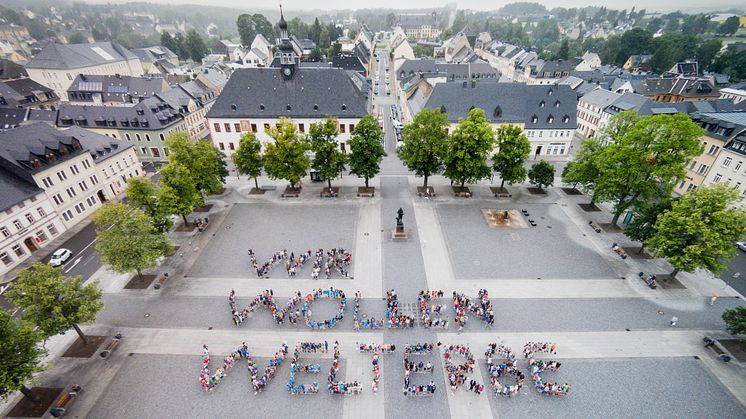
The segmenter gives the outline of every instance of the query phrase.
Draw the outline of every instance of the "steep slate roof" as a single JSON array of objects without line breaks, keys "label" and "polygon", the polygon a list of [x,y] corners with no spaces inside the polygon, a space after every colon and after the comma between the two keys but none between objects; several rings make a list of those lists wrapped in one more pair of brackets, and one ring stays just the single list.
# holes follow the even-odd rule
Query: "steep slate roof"
[{"label": "steep slate roof", "polygon": [[472,108],[480,108],[484,110],[486,118],[493,123],[524,123],[525,129],[553,129],[564,130],[576,128],[576,115],[577,97],[574,91],[568,86],[529,85],[516,83],[496,83],[491,81],[471,82],[466,81],[459,83],[440,83],[434,86],[433,90],[424,107],[433,109],[438,108],[444,109],[450,122],[455,122],[466,117]]},{"label": "steep slate roof", "polygon": [[103,161],[133,147],[132,144],[87,130],[78,126],[74,126],[61,131],[66,134],[73,136],[79,140],[83,148],[89,151],[94,161]]},{"label": "steep slate roof", "polygon": [[69,44],[65,45],[53,43],[47,45],[26,64],[26,68],[45,69],[74,69],[103,64],[112,63],[133,59],[138,57],[117,43],[108,42],[101,42],[82,44]]},{"label": "steep slate roof", "polygon": [[178,58],[177,55],[168,48],[163,46],[152,46],[154,47],[140,48],[131,50],[132,53],[139,58],[142,62],[152,63],[162,59],[169,59]]},{"label": "steep slate roof", "polygon": [[[45,170],[73,157],[85,152],[77,138],[63,133],[48,124],[40,122],[27,125],[23,125],[7,131],[0,132],[0,167],[11,172],[27,181],[35,184],[32,175],[37,172]],[[38,166],[34,167],[32,160],[38,160]],[[50,154],[54,155],[54,160],[48,158]]]},{"label": "steep slate roof", "polygon": [[488,63],[480,61],[471,63],[443,63],[437,62],[433,59],[416,59],[414,60],[405,60],[398,69],[397,73],[400,80],[410,76],[419,74],[420,72],[424,74],[431,73],[441,73],[450,80],[473,78],[497,78],[500,72],[492,67]]},{"label": "steep slate roof", "polygon": [[27,110],[26,108],[8,107],[0,108],[0,130],[4,130],[16,127],[18,126],[26,120]]},{"label": "steep slate roof", "polygon": [[354,55],[341,55],[341,54],[333,57],[332,62],[333,67],[338,68],[342,68],[346,70],[350,70],[360,72],[365,72],[366,68],[358,57]]},{"label": "steep slate roof", "polygon": [[399,24],[405,31],[409,29],[418,29],[425,25],[437,27],[437,18],[430,13],[405,13],[398,16],[399,20]]},{"label": "steep slate roof", "polygon": [[614,101],[622,95],[600,88],[596,88],[596,89],[589,92],[584,95],[580,100],[580,101],[589,103],[599,108],[603,109]]},{"label": "steep slate roof", "polygon": [[15,175],[11,172],[0,168],[0,212],[22,202],[43,192],[44,191],[30,181],[21,178]]},{"label": "steep slate roof", "polygon": [[326,116],[333,116],[341,118],[361,117],[367,114],[364,97],[354,85],[344,70],[332,68],[318,69],[301,67],[296,69],[292,79],[285,80],[279,68],[259,68],[237,69],[232,75],[224,90],[208,113],[207,117],[217,118],[244,117],[255,117],[276,118],[282,116],[293,118],[320,118]]},{"label": "steep slate roof", "polygon": [[103,102],[130,102],[132,98],[141,98],[150,97],[163,91],[169,89],[162,78],[139,77],[108,75],[88,75],[78,74],[70,86],[66,91],[71,92],[96,93],[101,94]]},{"label": "steep slate roof", "polygon": [[[95,106],[60,104],[56,125],[60,127],[67,127],[75,125],[88,126],[93,128],[102,127],[120,128],[130,130],[155,130],[165,128],[182,120],[183,116],[168,104],[153,98],[149,98],[133,106]],[[136,127],[132,122],[137,122]]]},{"label": "steep slate roof", "polygon": [[13,79],[25,77],[28,77],[28,73],[26,71],[24,67],[10,60],[6,59],[0,59],[0,79],[4,80],[9,79]]},{"label": "steep slate roof", "polygon": [[[29,78],[22,78],[18,79],[0,81],[0,102],[4,102],[3,106],[15,106],[20,107],[37,103],[44,103],[48,101],[54,101],[58,99],[53,90]],[[41,97],[36,94],[41,93]]]}]

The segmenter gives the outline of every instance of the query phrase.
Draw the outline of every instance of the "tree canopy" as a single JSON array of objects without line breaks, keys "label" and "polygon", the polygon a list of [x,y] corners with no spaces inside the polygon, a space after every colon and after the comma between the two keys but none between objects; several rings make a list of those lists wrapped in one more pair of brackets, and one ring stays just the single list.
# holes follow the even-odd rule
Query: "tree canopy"
[{"label": "tree canopy", "polygon": [[7,298],[12,304],[25,310],[24,317],[38,327],[45,339],[74,327],[83,340],[86,338],[76,324],[93,322],[98,312],[104,307],[97,281],[93,281],[83,287],[81,275],[67,278],[63,275],[61,267],[53,267],[47,264],[37,262],[29,268],[22,271],[12,286],[6,293]]},{"label": "tree canopy", "polygon": [[424,178],[423,188],[428,189],[428,178],[433,175],[441,173],[444,167],[443,159],[447,149],[448,141],[448,134],[446,130],[448,124],[447,115],[439,109],[426,109],[419,112],[410,123],[402,129],[402,144],[398,150],[398,156],[410,171],[414,172],[416,176],[420,176]]},{"label": "tree canopy", "polygon": [[746,334],[746,306],[743,305],[727,309],[723,312],[722,317],[726,325],[726,330],[733,335],[742,335]]},{"label": "tree canopy", "polygon": [[465,183],[472,183],[490,176],[491,170],[485,161],[494,147],[495,139],[495,134],[481,109],[473,108],[465,119],[460,120],[457,127],[449,138],[447,152],[445,160],[445,176],[464,188]]},{"label": "tree canopy", "polygon": [[258,13],[256,14],[242,14],[238,16],[236,23],[242,45],[247,46],[251,45],[257,34],[261,34],[268,40],[273,40],[276,36],[275,28],[273,24],[268,21],[264,15]]},{"label": "tree canopy", "polygon": [[535,185],[539,188],[553,185],[555,171],[554,167],[549,163],[544,160],[542,160],[534,164],[533,164],[528,172],[528,178],[530,183]]},{"label": "tree canopy", "polygon": [[308,137],[312,151],[314,152],[314,157],[311,167],[321,179],[327,181],[329,189],[331,186],[331,180],[337,177],[345,169],[346,157],[339,149],[337,140],[338,132],[338,122],[335,118],[327,117],[324,121],[311,124]]},{"label": "tree canopy", "polygon": [[214,145],[208,141],[203,140],[191,141],[186,133],[180,132],[175,132],[166,139],[165,144],[169,151],[169,165],[178,165],[185,168],[192,180],[197,191],[206,195],[220,193],[223,189],[223,184],[228,173],[226,168],[225,157]]},{"label": "tree canopy", "polygon": [[131,206],[143,210],[150,218],[153,224],[162,231],[168,230],[171,225],[170,214],[164,206],[159,201],[160,189],[157,185],[152,183],[149,179],[140,176],[127,179],[127,203]]},{"label": "tree canopy", "polygon": [[612,143],[604,147],[599,154],[600,172],[595,187],[595,191],[599,198],[615,202],[613,224],[617,222],[620,215],[640,199],[649,200],[661,194],[669,194],[674,181],[685,176],[685,163],[702,152],[703,147],[699,139],[703,131],[686,114],[638,116],[633,110],[614,116],[602,134]]},{"label": "tree canopy", "polygon": [[32,380],[35,373],[44,371],[43,358],[47,353],[39,343],[44,337],[41,331],[34,330],[33,325],[24,319],[14,319],[10,312],[0,308],[0,400],[5,400],[13,391],[24,390],[24,394],[30,394],[25,384]]},{"label": "tree canopy", "polygon": [[206,46],[204,41],[198,32],[194,28],[190,28],[187,32],[184,41],[183,49],[190,59],[199,64],[208,52],[208,48]]},{"label": "tree canopy", "polygon": [[599,154],[603,151],[603,146],[600,140],[594,137],[588,139],[583,142],[574,159],[565,166],[562,175],[562,181],[568,184],[573,184],[573,189],[579,184],[582,190],[586,193],[593,191],[591,203],[595,203],[596,193],[594,189],[596,181],[600,175],[600,168],[602,156]]},{"label": "tree canopy", "polygon": [[107,203],[93,214],[92,218],[96,226],[96,249],[100,254],[102,262],[110,266],[116,272],[125,273],[135,271],[142,280],[142,270],[154,268],[158,259],[165,256],[171,250],[171,243],[165,234],[155,229],[150,223],[147,215],[140,210],[132,208],[120,203]]},{"label": "tree canopy", "polygon": [[282,118],[277,126],[270,129],[267,133],[275,141],[267,143],[264,156],[265,165],[265,169],[268,176],[273,179],[282,179],[287,180],[290,184],[291,188],[295,188],[298,183],[306,174],[310,164],[310,160],[306,153],[308,146],[307,142],[299,136],[295,125],[288,119]]},{"label": "tree canopy", "polygon": [[352,150],[349,157],[350,173],[359,177],[365,178],[365,188],[369,187],[369,179],[377,175],[380,170],[380,164],[383,158],[387,155],[384,148],[384,140],[383,131],[378,127],[377,120],[371,115],[365,115],[354,128],[348,143]]},{"label": "tree canopy", "polygon": [[746,213],[735,206],[741,198],[738,190],[727,184],[718,184],[713,186],[703,186],[689,192],[674,202],[670,210],[659,216],[655,226],[655,233],[648,241],[648,246],[657,257],[665,257],[674,268],[673,277],[681,270],[691,272],[699,268],[709,269],[717,275],[724,267],[724,261],[733,258],[737,248],[732,244],[743,237],[746,232]]},{"label": "tree canopy", "polygon": [[492,168],[495,172],[500,173],[501,179],[501,188],[503,188],[506,182],[511,185],[525,181],[527,176],[527,172],[524,166],[524,162],[529,156],[531,149],[531,144],[519,126],[509,124],[500,126],[496,131],[496,140],[498,151],[492,158],[493,164]]},{"label": "tree canopy", "polygon": [[264,164],[264,160],[261,154],[261,143],[252,132],[246,132],[241,136],[237,150],[232,156],[233,161],[239,174],[249,176],[253,178],[255,182],[255,187],[259,189],[257,178],[261,175]]},{"label": "tree canopy", "polygon": [[190,214],[195,208],[204,205],[204,199],[201,193],[200,194],[188,168],[178,164],[173,163],[169,163],[161,169],[160,185],[158,199],[159,206],[163,212],[169,214],[180,215],[184,222],[184,226],[188,224],[186,216]]}]

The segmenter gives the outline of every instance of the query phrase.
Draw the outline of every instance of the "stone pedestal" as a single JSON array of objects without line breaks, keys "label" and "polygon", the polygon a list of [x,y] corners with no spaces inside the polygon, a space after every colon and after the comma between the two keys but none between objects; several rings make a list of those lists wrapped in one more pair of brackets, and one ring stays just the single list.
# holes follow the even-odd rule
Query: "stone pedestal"
[{"label": "stone pedestal", "polygon": [[408,240],[408,230],[406,229],[402,226],[397,226],[397,228],[393,230],[392,231],[392,239],[395,241],[401,241]]}]

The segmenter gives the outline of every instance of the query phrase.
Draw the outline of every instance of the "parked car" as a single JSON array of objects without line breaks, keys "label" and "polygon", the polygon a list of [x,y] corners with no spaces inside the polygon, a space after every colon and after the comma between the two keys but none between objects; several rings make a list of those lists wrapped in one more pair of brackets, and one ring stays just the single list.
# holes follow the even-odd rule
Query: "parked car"
[{"label": "parked car", "polygon": [[743,251],[746,251],[746,242],[740,241],[735,243],[738,248]]},{"label": "parked car", "polygon": [[49,264],[56,267],[61,265],[68,260],[72,256],[72,252],[68,249],[60,248],[53,253],[50,259]]}]

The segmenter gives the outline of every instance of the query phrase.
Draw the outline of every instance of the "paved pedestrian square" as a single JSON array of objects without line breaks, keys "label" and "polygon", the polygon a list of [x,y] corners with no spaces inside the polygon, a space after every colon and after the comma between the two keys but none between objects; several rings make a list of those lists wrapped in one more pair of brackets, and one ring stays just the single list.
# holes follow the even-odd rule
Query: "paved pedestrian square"
[{"label": "paved pedestrian square", "polygon": [[[611,269],[579,228],[569,220],[558,204],[527,204],[517,203],[512,206],[519,210],[526,209],[538,226],[525,229],[492,229],[486,223],[481,210],[488,208],[482,200],[467,203],[437,204],[437,212],[456,279],[599,279],[615,277]],[[499,208],[510,209],[504,203]]]},{"label": "paved pedestrian square", "polygon": [[[554,418],[574,418],[585,417],[608,418],[703,418],[708,417],[743,418],[746,411],[722,385],[702,366],[702,362],[691,357],[683,358],[669,358],[579,359],[565,360],[557,359],[563,363],[559,372],[542,372],[542,378],[546,381],[571,384],[571,391],[566,397],[546,396],[540,394],[534,389],[531,379],[527,373],[526,385],[516,397],[490,396],[489,401],[495,417],[510,418],[543,417],[549,415]],[[518,360],[522,370],[526,369],[524,360]],[[550,360],[549,356],[538,356],[539,359]],[[484,372],[483,378],[488,381],[488,376]],[[509,379],[505,384],[514,384]]]},{"label": "paved pedestrian square", "polygon": [[[314,252],[320,248],[327,250],[340,247],[352,250],[352,264],[347,269],[351,273],[357,256],[353,248],[359,207],[352,205],[337,204],[333,205],[292,203],[284,204],[258,203],[256,204],[235,204],[212,239],[192,267],[189,276],[198,277],[220,277],[257,278],[255,269],[251,268],[247,251],[250,247],[255,252],[258,264],[262,264],[276,252],[286,249],[297,256],[308,250]],[[289,278],[283,266],[277,265],[268,275],[272,278]],[[313,254],[312,258],[296,276],[296,278],[310,278],[313,259]],[[333,277],[339,277],[339,273],[335,272]]]},{"label": "paved pedestrian square", "polygon": [[[88,416],[92,418],[228,418],[249,417],[302,418],[341,418],[344,398],[331,395],[326,389],[327,375],[331,366],[331,359],[319,359],[310,354],[303,354],[302,361],[321,364],[321,371],[317,374],[296,374],[296,382],[309,384],[315,381],[319,383],[319,393],[312,395],[290,395],[286,390],[291,352],[278,369],[276,375],[261,394],[254,395],[244,359],[240,361],[209,395],[203,391],[198,380],[202,360],[201,356],[136,354],[127,358]],[[267,364],[268,358],[253,357],[261,373]],[[213,372],[225,354],[213,354],[211,368]],[[338,375],[344,378],[345,364],[342,359]]]}]

